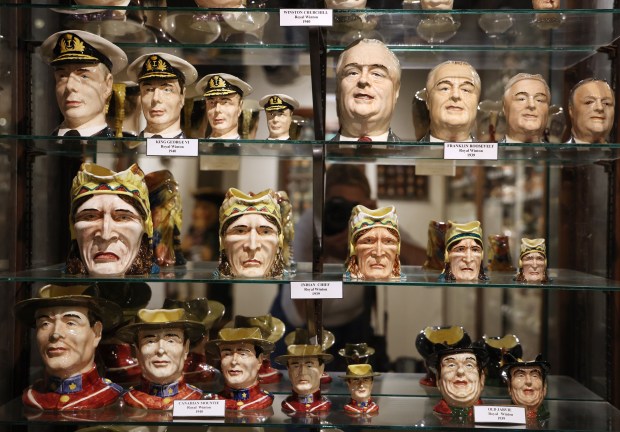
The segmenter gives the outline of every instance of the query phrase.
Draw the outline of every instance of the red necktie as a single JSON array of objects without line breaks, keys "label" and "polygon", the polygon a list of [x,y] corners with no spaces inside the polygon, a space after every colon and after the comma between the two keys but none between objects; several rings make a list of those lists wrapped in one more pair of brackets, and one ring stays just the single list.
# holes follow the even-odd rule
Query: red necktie
[{"label": "red necktie", "polygon": [[358,142],[372,142],[372,139],[369,137],[367,136],[363,136],[357,139]]}]

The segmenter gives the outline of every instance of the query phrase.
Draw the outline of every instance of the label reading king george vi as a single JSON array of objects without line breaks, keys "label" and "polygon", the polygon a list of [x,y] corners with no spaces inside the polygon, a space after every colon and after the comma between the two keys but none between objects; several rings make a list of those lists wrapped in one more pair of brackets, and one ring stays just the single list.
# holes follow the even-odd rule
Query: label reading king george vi
[{"label": "label reading king george vi", "polygon": [[173,417],[225,417],[225,400],[175,400],[173,406]]},{"label": "label reading king george vi", "polygon": [[499,406],[477,405],[473,407],[474,409],[474,422],[477,423],[513,424],[526,424],[526,411],[524,407],[516,406]]},{"label": "label reading king george vi", "polygon": [[333,26],[333,11],[330,9],[280,9],[280,26]]},{"label": "label reading king george vi", "polygon": [[498,160],[498,143],[484,143],[462,142],[444,142],[444,159],[449,160]]},{"label": "label reading king george vi", "polygon": [[342,281],[326,281],[316,282],[291,282],[291,299],[326,299],[335,298],[339,299],[343,298],[343,285]]},{"label": "label reading king george vi", "polygon": [[170,157],[180,156],[193,157],[198,156],[198,139],[185,139],[147,138],[147,156],[172,156]]}]

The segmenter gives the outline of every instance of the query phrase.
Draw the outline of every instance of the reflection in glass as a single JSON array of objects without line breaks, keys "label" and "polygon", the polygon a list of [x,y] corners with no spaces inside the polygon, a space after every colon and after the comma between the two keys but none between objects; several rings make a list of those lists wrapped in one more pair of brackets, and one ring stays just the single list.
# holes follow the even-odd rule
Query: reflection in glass
[{"label": "reflection in glass", "polygon": [[478,23],[481,29],[491,38],[496,37],[505,33],[514,25],[514,19],[510,14],[500,13],[482,13],[479,19]]},{"label": "reflection in glass", "polygon": [[427,42],[432,43],[443,43],[455,36],[460,26],[460,21],[447,14],[438,14],[426,17],[420,21],[416,29],[418,36]]}]

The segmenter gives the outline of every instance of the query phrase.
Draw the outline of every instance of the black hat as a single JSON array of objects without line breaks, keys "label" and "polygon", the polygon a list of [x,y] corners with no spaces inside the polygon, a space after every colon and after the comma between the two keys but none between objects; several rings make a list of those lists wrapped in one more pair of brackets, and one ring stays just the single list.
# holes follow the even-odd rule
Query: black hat
[{"label": "black hat", "polygon": [[418,351],[425,360],[432,354],[439,350],[451,347],[455,348],[460,347],[468,347],[471,343],[471,339],[463,327],[459,326],[429,326],[421,331],[416,338],[415,345]]},{"label": "black hat", "polygon": [[524,361],[520,358],[516,358],[509,353],[504,356],[504,366],[501,367],[500,372],[502,379],[507,383],[510,379],[510,370],[515,367],[540,367],[543,377],[543,382],[545,379],[550,370],[550,363],[542,359],[542,354],[538,354],[535,360],[531,361]]},{"label": "black hat", "polygon": [[463,353],[472,353],[476,358],[479,369],[482,370],[488,362],[488,354],[485,349],[475,344],[471,344],[467,347],[449,347],[437,350],[435,353],[431,354],[427,360],[426,359],[428,367],[439,377],[439,372],[441,361],[445,356]]}]

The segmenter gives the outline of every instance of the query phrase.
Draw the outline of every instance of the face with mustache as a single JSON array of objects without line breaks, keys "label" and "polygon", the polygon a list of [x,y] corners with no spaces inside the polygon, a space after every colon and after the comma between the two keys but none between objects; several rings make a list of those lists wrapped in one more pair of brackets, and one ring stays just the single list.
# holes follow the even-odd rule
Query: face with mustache
[{"label": "face with mustache", "polygon": [[71,306],[56,306],[37,310],[35,314],[36,322],[36,342],[47,374],[63,379],[82,373],[88,372],[94,365],[95,350],[101,339],[102,325],[98,320],[92,327],[88,319],[88,311],[87,307]]},{"label": "face with mustache", "polygon": [[106,103],[112,92],[112,76],[105,65],[98,63],[90,64],[70,63],[54,67],[55,87],[56,98],[59,108],[64,117],[63,126],[72,129],[91,127],[105,125],[105,109]]},{"label": "face with mustache", "polygon": [[464,408],[474,406],[479,399],[484,387],[484,374],[478,369],[477,360],[473,353],[457,353],[445,355],[441,360],[440,375],[437,384],[443,399],[451,406]]},{"label": "face with mustache", "polygon": [[149,381],[158,384],[169,384],[179,380],[182,376],[184,364],[186,358],[189,350],[189,340],[185,339],[183,328],[163,328],[161,329],[152,329],[140,330],[138,333],[138,344],[137,357],[142,369],[142,375]]},{"label": "face with mustache", "polygon": [[429,110],[431,123],[430,129],[433,136],[447,141],[463,141],[469,138],[476,119],[477,109],[480,93],[479,79],[470,65],[457,63],[446,63],[432,71],[427,82],[427,106]]},{"label": "face with mustache", "polygon": [[399,67],[396,63],[390,51],[383,44],[362,42],[342,53],[337,65],[337,99],[338,115],[343,135],[355,137],[363,135],[380,135],[388,131],[400,88]]},{"label": "face with mustache", "polygon": [[76,239],[82,260],[89,274],[94,276],[109,275],[122,275],[128,270],[138,254],[142,237],[144,232],[143,220],[136,208],[122,199],[118,195],[108,194],[99,194],[91,197],[78,207],[74,219],[74,226]]}]

